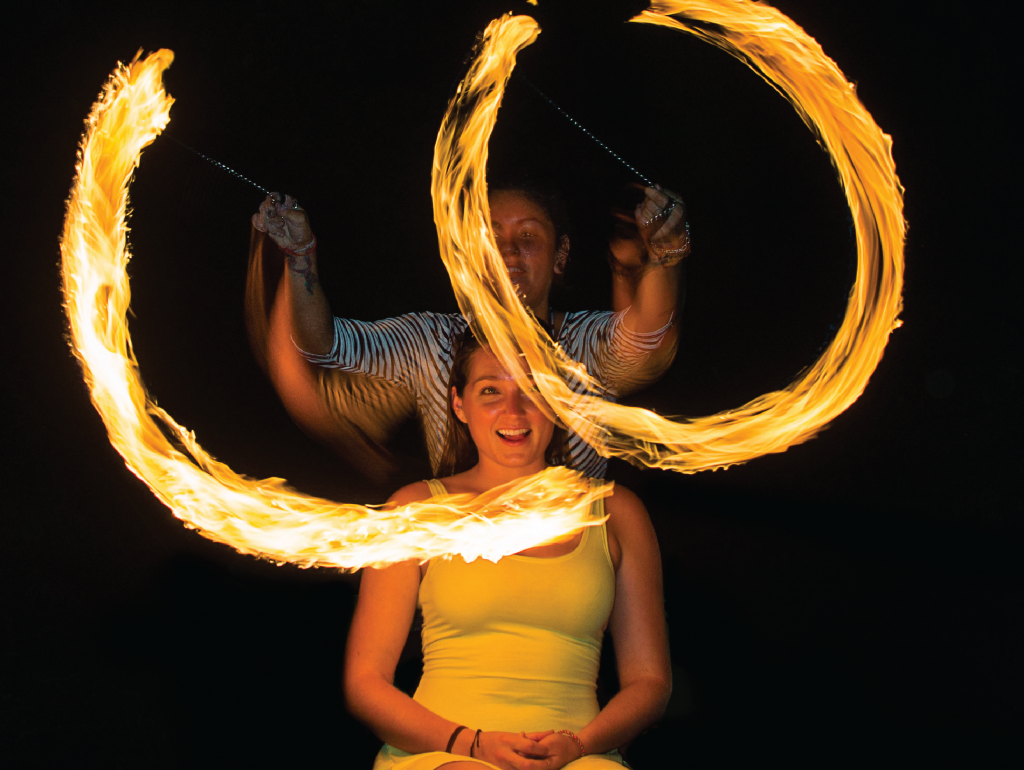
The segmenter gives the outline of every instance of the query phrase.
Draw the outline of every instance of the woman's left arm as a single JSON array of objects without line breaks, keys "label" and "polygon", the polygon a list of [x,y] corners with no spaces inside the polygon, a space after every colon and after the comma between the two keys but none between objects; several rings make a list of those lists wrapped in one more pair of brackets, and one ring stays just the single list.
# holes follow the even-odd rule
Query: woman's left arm
[{"label": "woman's left arm", "polygon": [[[681,263],[690,250],[685,205],[677,194],[657,186],[646,188],[644,201],[636,207],[635,216],[637,232],[647,256],[642,265],[634,269],[622,271],[624,279],[615,284],[613,295],[616,310],[629,307],[623,322],[635,333],[651,333],[662,329],[674,319],[679,309],[681,274]],[[676,331],[674,325],[667,331],[663,344],[674,345]],[[620,289],[619,284],[629,288]]]},{"label": "woman's left arm", "polygon": [[[655,532],[645,507],[634,493],[617,485],[613,496],[606,500],[610,540],[616,541],[621,554],[616,573],[616,595],[609,626],[614,642],[621,689],[597,716],[578,735],[588,754],[606,753],[627,743],[663,715],[671,692],[671,670],[664,610],[661,560]],[[557,735],[544,739],[542,743],[571,740],[566,736]],[[570,760],[580,755],[577,746],[570,746]]]}]

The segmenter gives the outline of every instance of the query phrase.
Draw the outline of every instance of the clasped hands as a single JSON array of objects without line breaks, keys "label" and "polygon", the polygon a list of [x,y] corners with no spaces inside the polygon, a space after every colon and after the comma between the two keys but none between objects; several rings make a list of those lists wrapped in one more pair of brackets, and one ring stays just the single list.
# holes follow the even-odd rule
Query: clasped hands
[{"label": "clasped hands", "polygon": [[[494,732],[480,732],[478,744],[474,743],[476,737],[473,732],[467,731],[473,747],[473,758],[489,762],[505,770],[558,770],[581,756],[580,748],[569,736],[551,730],[543,732],[525,733]],[[468,756],[469,750],[458,750],[459,754]]]}]

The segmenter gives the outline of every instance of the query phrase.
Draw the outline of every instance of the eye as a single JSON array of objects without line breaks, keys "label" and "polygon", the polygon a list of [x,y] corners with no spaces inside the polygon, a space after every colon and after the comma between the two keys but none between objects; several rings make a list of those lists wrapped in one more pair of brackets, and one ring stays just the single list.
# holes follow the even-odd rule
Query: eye
[{"label": "eye", "polygon": [[481,391],[481,395],[494,395],[500,392],[493,386],[485,386]]}]

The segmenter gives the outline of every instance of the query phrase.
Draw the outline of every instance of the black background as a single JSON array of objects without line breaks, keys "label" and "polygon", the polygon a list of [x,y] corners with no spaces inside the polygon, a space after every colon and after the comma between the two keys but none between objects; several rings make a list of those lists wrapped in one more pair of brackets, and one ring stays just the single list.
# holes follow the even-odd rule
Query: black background
[{"label": "black background", "polygon": [[[443,111],[479,30],[502,11],[534,12],[545,29],[518,69],[637,167],[687,198],[694,236],[679,356],[666,379],[631,401],[672,414],[705,415],[782,386],[817,354],[843,313],[853,254],[845,203],[828,160],[790,107],[749,69],[717,50],[667,30],[621,23],[636,7],[597,11],[587,3],[375,3],[174,5],[38,3],[7,20],[4,105],[7,289],[4,304],[5,465],[0,642],[0,754],[26,766],[92,757],[111,766],[155,767],[216,760],[231,766],[279,763],[369,767],[379,742],[344,712],[338,682],[356,577],[270,565],[206,541],[173,518],[112,451],[67,347],[59,287],[57,243],[83,119],[116,62],[164,46],[177,54],[164,82],[177,100],[168,132],[268,187],[293,192],[310,212],[320,240],[323,278],[336,313],[369,320],[412,310],[455,310],[437,250],[428,190],[432,145]],[[995,233],[1011,221],[1009,132],[996,18],[945,14],[923,2],[839,4],[789,0],[776,4],[823,45],[892,140],[909,222],[904,319],[862,398],[812,443],[726,471],[686,477],[613,465],[611,474],[646,500],[662,541],[676,690],[667,716],[631,749],[635,766],[733,766],[768,761],[823,766],[959,757],[972,764],[995,762],[1021,716],[1020,518],[1011,498],[1020,379],[1010,317],[1015,246],[1001,248]],[[262,195],[161,137],[146,152],[132,188],[132,337],[148,389],[214,455],[250,476],[283,476],[304,491],[347,501],[380,502],[400,483],[429,475],[414,429],[398,437],[401,477],[381,487],[362,479],[292,425],[250,355],[241,312],[249,220]],[[513,78],[492,144],[496,164],[543,166],[559,179],[575,210],[574,273],[560,300],[567,308],[607,306],[602,212],[629,175]]]}]

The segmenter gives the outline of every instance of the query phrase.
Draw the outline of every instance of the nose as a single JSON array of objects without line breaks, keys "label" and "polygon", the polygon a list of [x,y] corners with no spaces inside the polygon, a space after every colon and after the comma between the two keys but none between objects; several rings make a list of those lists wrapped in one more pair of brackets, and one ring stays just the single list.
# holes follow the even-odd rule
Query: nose
[{"label": "nose", "polygon": [[498,237],[496,241],[500,254],[506,262],[511,258],[518,256],[519,252],[518,246],[513,239]]},{"label": "nose", "polygon": [[529,403],[528,397],[517,387],[511,387],[506,398],[505,406],[507,414],[518,415],[525,414],[527,403]]}]

